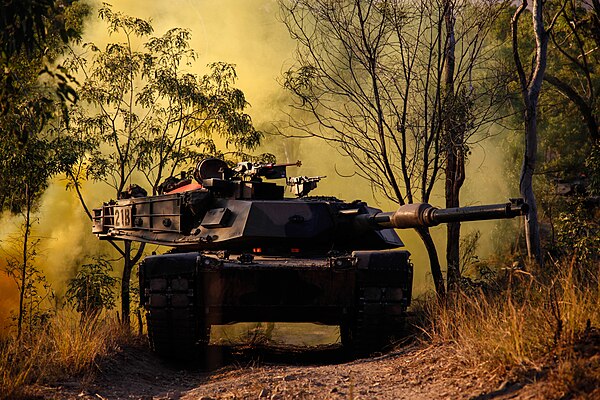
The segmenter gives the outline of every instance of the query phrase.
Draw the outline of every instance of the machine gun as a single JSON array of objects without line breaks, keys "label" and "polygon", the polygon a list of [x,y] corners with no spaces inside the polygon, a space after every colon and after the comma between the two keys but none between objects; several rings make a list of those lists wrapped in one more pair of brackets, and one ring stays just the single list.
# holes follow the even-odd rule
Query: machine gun
[{"label": "machine gun", "polygon": [[298,197],[303,197],[307,195],[311,191],[317,187],[318,182],[327,176],[306,177],[308,176],[300,176],[296,177],[286,178],[286,185],[290,187],[291,192]]},{"label": "machine gun", "polygon": [[234,176],[238,176],[250,179],[250,180],[262,177],[270,179],[286,178],[287,174],[286,169],[289,166],[297,166],[299,167],[303,164],[299,160],[295,163],[278,164],[270,163],[265,164],[248,162],[240,162],[233,170]]}]

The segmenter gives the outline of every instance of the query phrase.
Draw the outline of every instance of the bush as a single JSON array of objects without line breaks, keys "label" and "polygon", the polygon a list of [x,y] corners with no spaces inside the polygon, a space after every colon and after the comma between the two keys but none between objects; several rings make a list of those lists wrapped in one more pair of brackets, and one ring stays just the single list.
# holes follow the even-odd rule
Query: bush
[{"label": "bush", "polygon": [[594,265],[600,261],[600,223],[594,216],[594,212],[589,210],[581,203],[575,203],[571,208],[560,213],[556,223],[556,246],[560,256],[565,257],[571,256],[573,259],[581,267]]},{"label": "bush", "polygon": [[96,258],[94,262],[82,266],[74,278],[69,281],[68,285],[68,289],[65,295],[69,303],[74,306],[77,311],[81,313],[83,318],[90,318],[95,316],[104,309],[111,310],[115,305],[115,298],[114,289],[117,282],[116,278],[110,276],[112,268],[109,262],[101,258]]}]

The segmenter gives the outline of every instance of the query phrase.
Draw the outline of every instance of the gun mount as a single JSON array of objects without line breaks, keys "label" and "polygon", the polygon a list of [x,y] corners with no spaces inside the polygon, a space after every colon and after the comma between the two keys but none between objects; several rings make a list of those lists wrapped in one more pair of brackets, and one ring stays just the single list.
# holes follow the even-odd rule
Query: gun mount
[{"label": "gun mount", "polygon": [[[364,353],[380,348],[393,336],[402,334],[402,325],[411,299],[413,266],[395,230],[437,225],[442,223],[516,217],[527,213],[527,205],[520,200],[512,200],[508,203],[440,210],[428,204],[407,204],[392,212],[383,212],[360,201],[347,202],[331,197],[306,197],[322,177],[305,177],[287,178],[286,167],[301,163],[279,165],[242,163],[231,169],[222,160],[210,159],[200,163],[194,173],[195,183],[170,182],[172,190],[157,196],[133,197],[111,201],[94,210],[93,231],[100,239],[138,241],[173,247],[168,254],[148,256],[140,266],[141,303],[146,308],[149,337],[152,347],[165,357],[186,358],[207,348],[211,325],[250,321],[295,322],[314,322],[340,326],[341,343],[356,353]],[[299,198],[284,198],[284,187],[263,180],[285,178]]]}]

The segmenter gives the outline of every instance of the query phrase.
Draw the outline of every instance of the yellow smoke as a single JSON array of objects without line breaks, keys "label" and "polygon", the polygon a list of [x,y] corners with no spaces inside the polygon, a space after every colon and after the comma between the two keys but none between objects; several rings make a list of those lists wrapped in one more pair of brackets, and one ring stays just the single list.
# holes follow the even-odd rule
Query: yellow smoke
[{"label": "yellow smoke", "polygon": [[[12,312],[18,309],[18,298],[19,294],[16,285],[12,279],[2,271],[0,273],[0,334],[1,336],[10,322],[11,311]],[[5,268],[5,264],[4,260],[0,260],[0,266]]]},{"label": "yellow smoke", "polygon": [[[235,63],[238,75],[238,87],[243,90],[251,106],[248,110],[257,128],[268,131],[274,121],[286,120],[287,96],[278,81],[282,71],[292,63],[295,44],[282,23],[277,20],[278,8],[276,0],[121,0],[113,2],[113,9],[129,15],[152,20],[156,35],[162,35],[165,31],[174,27],[189,28],[192,33],[191,47],[198,52],[198,59],[190,71],[200,75],[207,72],[206,64],[217,61]],[[33,228],[37,235],[45,238],[39,260],[50,283],[61,293],[66,283],[87,255],[111,251],[107,243],[100,243],[91,233],[91,226],[74,193],[65,190],[65,182],[57,178],[44,195],[38,221]],[[349,160],[338,155],[336,150],[315,139],[285,141],[267,136],[264,151],[274,152],[280,162],[303,161],[303,167],[290,169],[291,174],[314,176],[327,175],[314,194],[319,195],[332,195],[348,201],[360,199],[385,210],[395,210],[396,204],[375,197],[368,183],[356,178],[346,178],[339,175],[352,176],[356,168]],[[501,152],[476,147],[470,159],[467,178],[463,194],[463,204],[479,204],[502,201],[508,190],[501,176],[489,172],[502,170]],[[432,287],[427,258],[422,243],[412,231],[399,233],[412,254],[417,290]],[[101,48],[114,38],[108,37],[105,24],[94,16],[86,24],[83,42],[93,42]],[[114,191],[105,186],[89,183],[83,190],[90,207],[98,206],[114,196]],[[465,232],[475,229],[482,230],[483,250],[491,251],[493,245],[487,232],[493,228],[493,223],[472,223],[463,225]],[[0,279],[0,319],[15,295],[8,280]],[[436,227],[432,233],[444,265],[445,227]],[[435,206],[444,206],[444,201],[440,195],[431,200]],[[100,0],[93,5],[100,6]]]}]

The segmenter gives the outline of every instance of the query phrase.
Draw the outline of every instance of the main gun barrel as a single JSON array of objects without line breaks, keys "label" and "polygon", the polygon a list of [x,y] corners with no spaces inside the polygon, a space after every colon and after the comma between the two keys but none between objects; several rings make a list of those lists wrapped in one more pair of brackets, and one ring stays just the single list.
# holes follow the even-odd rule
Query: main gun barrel
[{"label": "main gun barrel", "polygon": [[497,219],[506,219],[527,214],[528,210],[528,205],[521,199],[510,199],[510,202],[498,204],[441,209],[432,206],[426,203],[417,203],[400,206],[398,210],[394,212],[382,212],[368,217],[370,223],[380,228],[390,228],[403,229],[435,226],[443,223]]}]

